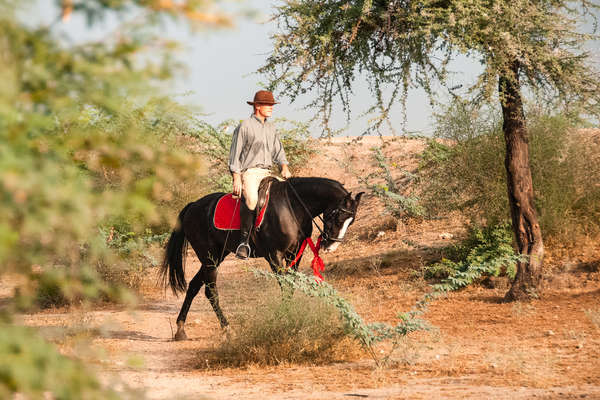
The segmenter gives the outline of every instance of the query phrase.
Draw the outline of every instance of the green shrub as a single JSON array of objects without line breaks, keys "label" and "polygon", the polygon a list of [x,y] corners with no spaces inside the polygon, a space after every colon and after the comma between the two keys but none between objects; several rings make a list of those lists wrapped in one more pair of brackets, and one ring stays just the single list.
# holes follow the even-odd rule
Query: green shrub
[{"label": "green shrub", "polygon": [[[162,19],[159,14],[180,15],[175,8],[158,10],[146,2],[136,2],[144,20],[119,26],[118,35],[108,35],[100,41],[61,40],[55,25],[32,22],[28,17],[37,4],[28,1],[0,0],[0,171],[0,279],[8,272],[18,274],[22,285],[17,288],[14,302],[0,310],[0,317],[7,319],[0,326],[0,398],[55,399],[98,399],[125,398],[105,389],[81,363],[62,356],[49,344],[27,329],[13,325],[10,316],[18,310],[36,305],[47,306],[114,298],[122,284],[104,280],[101,269],[119,258],[118,250],[109,246],[98,230],[117,218],[128,222],[132,232],[141,233],[146,227],[169,226],[179,209],[174,206],[172,213],[164,212],[165,206],[175,201],[171,187],[183,182],[195,187],[202,165],[199,158],[177,145],[183,130],[187,129],[190,113],[159,95],[158,85],[174,71],[175,63],[169,53],[173,43],[166,40],[155,41],[148,27]],[[91,25],[107,17],[115,21],[132,10],[122,2],[91,0],[76,4],[72,12],[81,15]],[[151,43],[152,56],[142,52]],[[185,14],[201,6],[195,3]]]},{"label": "green shrub", "polygon": [[112,390],[104,388],[90,370],[80,362],[68,358],[60,354],[54,346],[41,338],[31,329],[0,322],[0,398],[6,399],[15,398],[13,393],[18,393],[29,399],[91,399],[111,399],[134,398],[118,394]]},{"label": "green shrub", "polygon": [[513,240],[513,234],[509,222],[498,225],[483,228],[475,227],[471,228],[467,238],[459,244],[444,248],[444,258],[439,262],[430,265],[425,268],[425,277],[429,279],[442,279],[447,282],[462,280],[459,287],[466,286],[478,279],[488,276],[508,275],[512,280],[516,273],[516,265],[514,261],[516,257],[512,244]]},{"label": "green shrub", "polygon": [[74,298],[70,299],[66,292],[72,289],[68,284],[65,288],[65,283],[69,282],[68,278],[62,269],[55,268],[39,276],[37,280],[37,287],[35,293],[35,304],[42,308],[57,307],[64,306],[75,300]]},{"label": "green shrub", "polygon": [[[493,110],[485,110],[461,102],[450,105],[438,118],[436,135],[442,139],[449,139],[441,143],[432,139],[422,154],[420,169],[420,190],[422,203],[430,216],[443,215],[454,210],[463,211],[469,215],[474,223],[493,225],[510,217],[508,205],[504,162],[505,146],[499,114]],[[579,234],[600,233],[600,144],[598,131],[577,131],[576,122],[561,114],[549,115],[537,110],[530,110],[527,115],[527,124],[529,133],[531,166],[536,203],[544,236],[565,243],[575,243]]]},{"label": "green shrub", "polygon": [[102,280],[112,287],[125,287],[131,289],[138,289],[148,275],[149,269],[156,268],[159,264],[156,253],[157,248],[161,254],[170,232],[155,234],[149,227],[142,233],[133,231],[129,224],[122,222],[117,224],[99,228],[102,241],[115,253],[108,259],[99,261],[96,268]]},{"label": "green shrub", "polygon": [[315,144],[311,138],[308,123],[281,118],[274,120],[287,156],[288,161],[292,169],[303,166],[310,157],[317,152]]},{"label": "green shrub", "polygon": [[[75,304],[79,305],[105,301],[123,303],[129,303],[134,299],[127,289],[137,287],[128,283],[127,279],[131,279],[131,274],[124,264],[100,262],[94,267],[83,265],[76,268],[68,268],[64,266],[55,266],[31,274],[27,286],[21,287],[17,290],[17,295],[14,300],[15,307],[23,311],[29,311],[39,308],[46,308],[67,306]],[[114,272],[122,268],[129,272],[118,275]],[[110,273],[105,272],[104,268],[109,268]]]},{"label": "green shrub", "polygon": [[[408,217],[422,217],[424,214],[424,210],[420,203],[420,199],[413,193],[407,194],[407,187],[398,187],[392,175],[392,170],[387,159],[380,148],[376,147],[372,149],[373,153],[373,159],[377,170],[366,176],[356,175],[360,182],[366,186],[369,190],[383,201],[387,212],[397,219]],[[408,171],[402,171],[408,183],[418,178]]]}]

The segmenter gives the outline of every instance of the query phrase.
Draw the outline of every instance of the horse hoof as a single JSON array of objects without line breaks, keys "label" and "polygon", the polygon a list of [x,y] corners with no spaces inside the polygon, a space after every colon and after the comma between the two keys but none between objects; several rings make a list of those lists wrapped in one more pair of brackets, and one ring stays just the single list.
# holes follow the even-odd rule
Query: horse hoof
[{"label": "horse hoof", "polygon": [[175,334],[174,339],[176,341],[188,340],[187,336],[183,330],[179,331]]},{"label": "horse hoof", "polygon": [[227,341],[228,341],[232,340],[233,336],[233,332],[232,328],[228,325],[221,327],[222,334],[223,332],[222,340]]}]

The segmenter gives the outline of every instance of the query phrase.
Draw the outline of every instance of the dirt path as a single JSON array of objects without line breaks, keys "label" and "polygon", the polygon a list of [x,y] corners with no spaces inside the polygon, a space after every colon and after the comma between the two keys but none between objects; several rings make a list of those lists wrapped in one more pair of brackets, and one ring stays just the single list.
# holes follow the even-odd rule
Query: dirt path
[{"label": "dirt path", "polygon": [[[273,367],[212,368],[200,355],[217,345],[223,336],[207,300],[200,294],[192,306],[187,326],[189,341],[173,342],[169,319],[173,325],[182,300],[154,289],[149,289],[144,300],[135,310],[105,309],[83,313],[71,312],[45,312],[23,316],[25,323],[39,327],[51,338],[53,329],[87,327],[90,336],[61,340],[64,349],[96,360],[108,382],[116,377],[131,386],[144,389],[149,399],[342,399],[361,398],[384,399],[467,398],[488,399],[571,398],[600,398],[600,330],[585,314],[586,309],[599,311],[600,283],[593,279],[586,287],[547,293],[544,299],[528,304],[502,304],[499,300],[503,291],[475,288],[437,301],[425,317],[440,330],[432,333],[414,335],[397,355],[395,366],[378,370],[368,358],[350,362],[319,366],[290,365]],[[400,276],[385,268],[380,276],[366,275],[351,280],[335,279],[334,284],[355,301],[358,311],[376,320],[391,320],[398,309],[408,309],[419,293],[418,289],[399,291]],[[228,312],[243,303],[252,301],[253,293],[248,289],[254,278],[231,260],[221,266],[220,285],[223,308]],[[198,265],[188,263],[189,278]],[[86,353],[87,343],[92,343],[95,353]],[[364,285],[374,297],[367,301]]]}]

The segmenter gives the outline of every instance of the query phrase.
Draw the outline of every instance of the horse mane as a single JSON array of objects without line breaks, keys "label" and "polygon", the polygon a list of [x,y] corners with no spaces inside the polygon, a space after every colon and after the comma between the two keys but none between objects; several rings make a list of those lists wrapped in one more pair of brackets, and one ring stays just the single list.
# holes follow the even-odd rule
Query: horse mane
[{"label": "horse mane", "polygon": [[329,178],[319,177],[292,177],[287,180],[293,185],[300,184],[319,184],[317,183],[323,184],[325,183],[336,187],[342,191],[347,196],[348,192],[341,183],[335,180]]}]

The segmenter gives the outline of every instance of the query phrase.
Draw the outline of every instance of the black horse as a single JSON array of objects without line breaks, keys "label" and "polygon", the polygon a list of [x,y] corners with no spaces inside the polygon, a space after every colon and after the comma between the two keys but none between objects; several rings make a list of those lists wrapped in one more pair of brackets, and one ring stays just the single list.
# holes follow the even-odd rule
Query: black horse
[{"label": "black horse", "polygon": [[[254,230],[251,236],[252,257],[265,257],[274,272],[279,273],[294,259],[303,241],[312,234],[312,219],[323,213],[323,236],[321,246],[326,252],[335,250],[344,236],[348,227],[354,220],[362,192],[352,198],[351,194],[338,182],[330,179],[313,177],[311,178],[291,178],[286,181],[276,181],[271,184],[269,203],[259,230]],[[225,231],[215,228],[213,220],[216,204],[225,193],[213,193],[185,206],[179,214],[177,226],[171,235],[167,245],[162,270],[165,286],[169,285],[175,294],[186,291],[186,282],[184,274],[184,264],[188,241],[203,265],[190,282],[177,322],[176,340],[187,339],[184,329],[187,314],[194,298],[204,283],[206,295],[223,329],[228,323],[219,306],[216,284],[218,266],[229,253],[235,251],[239,241],[239,231]]]}]

